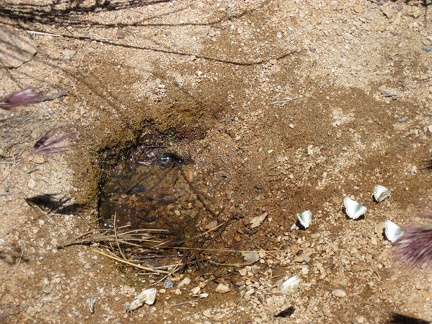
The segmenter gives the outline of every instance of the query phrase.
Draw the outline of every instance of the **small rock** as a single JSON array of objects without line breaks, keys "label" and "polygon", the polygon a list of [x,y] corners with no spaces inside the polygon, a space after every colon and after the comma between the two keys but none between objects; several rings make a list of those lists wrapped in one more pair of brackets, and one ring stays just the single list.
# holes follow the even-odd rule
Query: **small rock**
[{"label": "small rock", "polygon": [[28,188],[30,189],[34,189],[36,186],[36,182],[32,177],[28,182]]},{"label": "small rock", "polygon": [[216,288],[216,292],[219,293],[226,293],[230,291],[230,290],[229,286],[228,286],[224,284],[220,283]]},{"label": "small rock", "polygon": [[73,58],[76,54],[77,52],[75,50],[65,49],[62,52],[63,56],[65,56],[65,58],[69,59],[69,60]]},{"label": "small rock", "polygon": [[250,251],[252,252],[247,252],[243,254],[243,257],[246,262],[251,263],[257,262],[260,258],[259,253],[256,251]]},{"label": "small rock", "polygon": [[45,161],[44,157],[41,155],[34,155],[32,159],[33,162],[37,164],[43,164]]},{"label": "small rock", "polygon": [[168,276],[164,282],[164,287],[165,289],[169,289],[173,288],[174,285],[172,281]]},{"label": "small rock", "polygon": [[213,316],[210,309],[207,309],[203,311],[203,315],[208,318],[212,318]]},{"label": "small rock", "polygon": [[178,286],[179,288],[186,285],[189,285],[191,281],[191,279],[190,279],[186,277],[187,278],[185,278],[180,282]]},{"label": "small rock", "polygon": [[432,46],[425,46],[424,45],[423,50],[427,52],[431,52],[432,50]]},{"label": "small rock", "polygon": [[346,292],[344,290],[340,289],[335,289],[334,291],[333,289],[332,295],[336,297],[342,298],[346,297]]},{"label": "small rock", "polygon": [[356,13],[362,13],[364,10],[362,6],[360,5],[355,5],[354,8],[353,8]]},{"label": "small rock", "polygon": [[48,294],[52,292],[53,290],[53,288],[49,285],[44,285],[43,290],[44,293]]},{"label": "small rock", "polygon": [[206,230],[210,230],[216,228],[218,226],[218,222],[216,220],[212,220],[214,221],[209,222],[205,227]]},{"label": "small rock", "polygon": [[264,221],[268,214],[266,211],[265,213],[260,216],[254,217],[250,220],[251,227],[252,229],[257,227],[260,226],[263,221]]},{"label": "small rock", "polygon": [[200,27],[191,31],[191,35],[194,36],[202,38],[208,35],[210,31],[210,28],[208,27]]},{"label": "small rock", "polygon": [[197,295],[200,291],[202,289],[198,286],[194,288],[191,290],[191,292],[193,295]]}]

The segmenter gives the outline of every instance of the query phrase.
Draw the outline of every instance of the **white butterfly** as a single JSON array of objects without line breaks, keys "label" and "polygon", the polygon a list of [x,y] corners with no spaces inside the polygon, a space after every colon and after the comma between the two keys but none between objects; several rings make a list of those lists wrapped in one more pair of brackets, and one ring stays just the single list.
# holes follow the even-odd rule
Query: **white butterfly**
[{"label": "white butterfly", "polygon": [[385,223],[385,234],[388,240],[393,243],[400,239],[402,236],[404,232],[400,229],[400,227],[393,222],[389,220],[386,220]]},{"label": "white butterfly", "polygon": [[366,207],[347,197],[344,200],[345,211],[348,216],[352,219],[358,219],[358,218],[366,213],[367,209]]},{"label": "white butterfly", "polygon": [[298,220],[300,223],[305,229],[309,227],[311,223],[312,213],[310,210],[308,210],[298,214],[297,215]]},{"label": "white butterfly", "polygon": [[376,202],[380,203],[381,202],[390,197],[394,189],[389,189],[385,187],[380,185],[376,185],[374,188],[373,196]]}]

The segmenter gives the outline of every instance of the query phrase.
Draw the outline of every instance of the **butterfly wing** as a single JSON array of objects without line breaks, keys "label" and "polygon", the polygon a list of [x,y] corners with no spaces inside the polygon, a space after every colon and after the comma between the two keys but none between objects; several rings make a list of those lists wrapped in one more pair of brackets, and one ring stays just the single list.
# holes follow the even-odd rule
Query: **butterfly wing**
[{"label": "butterfly wing", "polygon": [[297,214],[297,217],[300,223],[305,229],[309,227],[311,223],[312,213],[310,210],[307,210],[300,214]]},{"label": "butterfly wing", "polygon": [[367,208],[366,207],[347,197],[345,198],[344,199],[344,203],[346,214],[352,219],[356,219],[365,214],[367,210]]},{"label": "butterfly wing", "polygon": [[393,222],[389,220],[386,220],[385,225],[385,234],[388,240],[393,243],[400,239],[400,238],[403,234],[403,232],[398,225],[397,225]]},{"label": "butterfly wing", "polygon": [[386,199],[390,197],[392,193],[392,190],[380,185],[376,185],[374,188],[374,191],[373,196],[376,202],[381,202]]}]

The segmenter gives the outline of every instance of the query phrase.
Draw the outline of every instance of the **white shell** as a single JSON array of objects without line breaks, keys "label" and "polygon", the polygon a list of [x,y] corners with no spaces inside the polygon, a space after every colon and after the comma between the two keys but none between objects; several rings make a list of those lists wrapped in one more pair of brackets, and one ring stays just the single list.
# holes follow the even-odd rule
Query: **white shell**
[{"label": "white shell", "polygon": [[283,282],[278,288],[278,290],[282,292],[287,292],[292,289],[298,286],[301,280],[297,275],[296,275]]},{"label": "white shell", "polygon": [[298,220],[300,223],[305,229],[309,227],[311,223],[312,216],[312,212],[309,210],[307,210],[303,212],[298,214],[297,215]]},{"label": "white shell", "polygon": [[344,200],[345,211],[348,216],[352,219],[358,219],[358,218],[366,213],[367,209],[366,207],[347,197]]},{"label": "white shell", "polygon": [[376,202],[378,202],[378,203],[383,201],[391,196],[393,189],[389,189],[385,187],[380,185],[376,185],[374,188],[373,196]]},{"label": "white shell", "polygon": [[404,232],[400,229],[400,227],[393,222],[389,220],[386,220],[385,223],[385,234],[388,240],[393,243],[400,239],[402,236]]},{"label": "white shell", "polygon": [[126,310],[127,312],[131,312],[137,309],[143,305],[145,303],[148,305],[153,305],[155,301],[156,297],[156,292],[157,292],[156,288],[151,288],[141,292],[131,303],[127,303],[125,304]]}]

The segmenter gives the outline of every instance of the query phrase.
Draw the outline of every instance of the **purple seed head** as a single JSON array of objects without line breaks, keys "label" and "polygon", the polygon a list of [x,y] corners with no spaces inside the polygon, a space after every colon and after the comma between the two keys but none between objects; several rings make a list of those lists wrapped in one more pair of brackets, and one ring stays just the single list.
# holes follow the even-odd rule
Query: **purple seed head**
[{"label": "purple seed head", "polygon": [[75,136],[78,134],[75,132],[63,135],[59,137],[48,142],[48,140],[53,136],[57,129],[52,129],[43,136],[34,144],[33,148],[30,153],[36,155],[46,155],[59,153],[64,151],[69,150],[70,146],[66,145],[62,146],[53,146],[62,142],[67,139]]},{"label": "purple seed head", "polygon": [[402,237],[397,241],[396,246],[397,250],[401,256],[403,261],[409,266],[413,266],[426,264],[431,263],[432,259],[432,228],[424,226],[408,226],[403,229],[404,233]]},{"label": "purple seed head", "polygon": [[0,108],[6,110],[11,110],[16,107],[30,104],[35,102],[43,95],[39,92],[36,92],[36,88],[30,88],[23,90],[14,92],[4,97],[0,98]]}]

